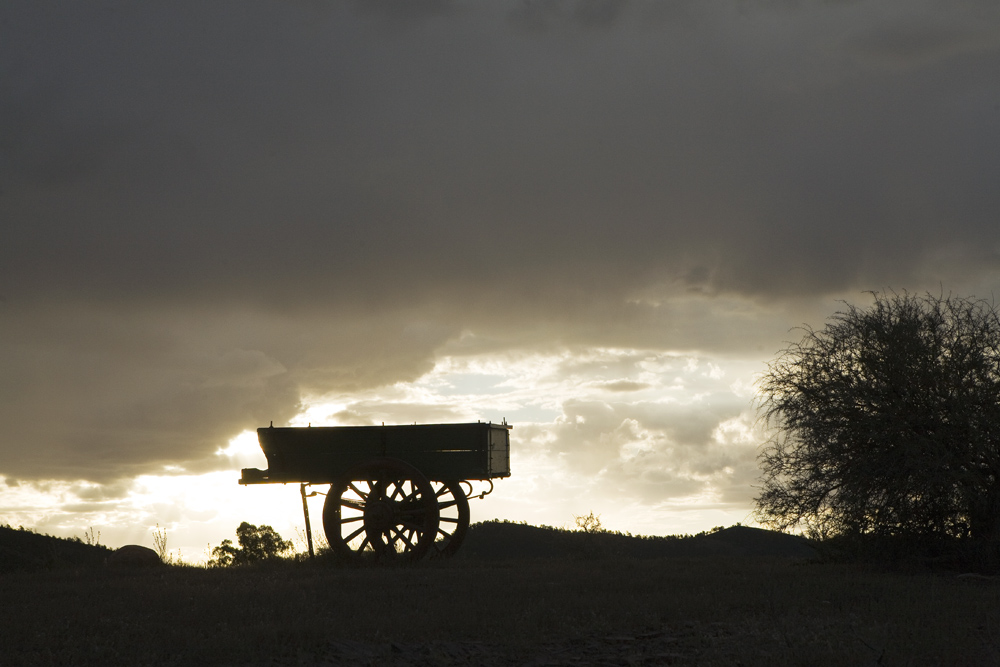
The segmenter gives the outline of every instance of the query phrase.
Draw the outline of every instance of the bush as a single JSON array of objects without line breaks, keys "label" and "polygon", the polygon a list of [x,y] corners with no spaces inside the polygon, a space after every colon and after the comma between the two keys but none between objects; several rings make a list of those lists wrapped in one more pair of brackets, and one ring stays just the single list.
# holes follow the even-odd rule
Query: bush
[{"label": "bush", "polygon": [[760,380],[760,415],[774,429],[760,456],[763,478],[756,511],[763,524],[782,529],[798,525],[817,538],[854,537],[886,549],[912,553],[915,546],[930,556],[974,545],[977,553],[994,553],[1000,541],[1000,318],[994,304],[976,299],[873,293],[874,303],[868,310],[850,306],[834,315],[823,330],[806,329],[802,340],[784,349]]},{"label": "bush", "polygon": [[275,559],[279,559],[288,552],[292,550],[292,542],[284,540],[273,528],[267,525],[255,526],[244,521],[236,530],[239,547],[234,547],[231,540],[226,539],[218,546],[212,549],[212,556],[208,563],[210,567],[225,567],[241,565]]}]

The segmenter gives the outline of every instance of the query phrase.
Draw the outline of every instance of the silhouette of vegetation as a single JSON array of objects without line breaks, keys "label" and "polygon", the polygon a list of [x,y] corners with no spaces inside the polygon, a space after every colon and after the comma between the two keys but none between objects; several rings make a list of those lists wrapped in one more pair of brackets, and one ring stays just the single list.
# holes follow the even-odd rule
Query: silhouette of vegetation
[{"label": "silhouette of vegetation", "polygon": [[169,563],[171,559],[168,551],[167,542],[167,535],[166,530],[159,527],[159,524],[156,524],[156,528],[153,532],[153,537],[154,549],[163,563]]},{"label": "silhouette of vegetation", "polygon": [[17,571],[56,570],[69,568],[101,566],[112,551],[103,545],[85,543],[79,538],[65,539],[38,533],[21,527],[15,529],[8,525],[0,525],[0,573]]},{"label": "silhouette of vegetation", "polygon": [[575,524],[578,529],[586,533],[598,533],[604,531],[600,519],[600,515],[595,515],[592,510],[588,515],[574,516]]},{"label": "silhouette of vegetation", "polygon": [[100,538],[101,536],[100,531],[95,532],[93,527],[91,527],[86,531],[84,533],[84,537],[83,541],[88,545],[93,546],[100,546]]},{"label": "silhouette of vegetation", "polygon": [[994,304],[978,299],[873,292],[874,302],[867,310],[850,305],[834,314],[821,331],[806,326],[802,340],[785,347],[760,380],[759,415],[774,430],[759,459],[763,474],[756,514],[763,524],[783,530],[797,526],[820,538],[862,538],[878,552],[937,554],[959,551],[969,546],[995,560],[1000,542],[1000,318]]},{"label": "silhouette of vegetation", "polygon": [[231,540],[226,539],[218,546],[212,549],[211,558],[208,563],[210,567],[227,567],[278,559],[292,550],[292,542],[284,540],[273,528],[267,525],[255,526],[246,522],[242,522],[236,531],[239,547],[234,547]]}]

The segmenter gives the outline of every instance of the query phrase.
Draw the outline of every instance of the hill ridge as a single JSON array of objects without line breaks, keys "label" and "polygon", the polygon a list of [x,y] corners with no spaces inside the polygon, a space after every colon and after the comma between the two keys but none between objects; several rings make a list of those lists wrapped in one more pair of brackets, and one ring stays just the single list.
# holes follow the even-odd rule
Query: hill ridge
[{"label": "hill ridge", "polygon": [[83,542],[78,538],[64,538],[38,533],[22,527],[14,528],[8,525],[0,525],[0,572],[27,571],[80,567],[101,566],[112,550],[104,545],[90,545]]},{"label": "hill ridge", "polygon": [[748,526],[737,525],[692,535],[648,536],[606,531],[586,532],[496,520],[473,524],[459,553],[460,557],[492,560],[516,558],[540,558],[614,556],[639,558],[704,557],[725,556],[743,558],[784,558],[813,559],[819,555],[806,538]]}]

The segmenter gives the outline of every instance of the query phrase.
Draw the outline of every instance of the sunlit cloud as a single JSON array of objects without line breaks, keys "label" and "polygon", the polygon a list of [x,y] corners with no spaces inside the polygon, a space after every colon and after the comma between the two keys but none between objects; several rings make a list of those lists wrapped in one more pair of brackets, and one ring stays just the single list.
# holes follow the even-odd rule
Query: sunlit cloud
[{"label": "sunlit cloud", "polygon": [[[512,478],[498,482],[486,509],[516,520],[538,520],[558,526],[598,504],[621,524],[619,529],[638,531],[639,525],[662,534],[684,524],[664,518],[662,508],[670,503],[689,508],[709,499],[711,509],[725,508],[745,520],[750,508],[750,488],[735,494],[731,487],[755,476],[755,448],[758,442],[748,414],[753,375],[760,363],[707,358],[687,354],[619,348],[563,349],[548,353],[502,353],[469,357],[446,356],[438,359],[433,369],[411,383],[400,383],[363,394],[316,397],[306,402],[312,425],[400,423],[473,420],[498,421],[505,419],[512,424]],[[627,518],[615,508],[633,507]]]}]

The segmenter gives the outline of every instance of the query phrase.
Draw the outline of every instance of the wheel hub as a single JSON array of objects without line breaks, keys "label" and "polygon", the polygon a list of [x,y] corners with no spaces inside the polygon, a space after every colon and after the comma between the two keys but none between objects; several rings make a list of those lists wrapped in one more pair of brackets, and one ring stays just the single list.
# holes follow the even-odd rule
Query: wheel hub
[{"label": "wheel hub", "polygon": [[362,462],[342,475],[330,488],[323,514],[324,526],[332,549],[342,556],[357,561],[370,558],[374,561],[389,559],[419,560],[432,548],[439,528],[440,511],[433,486],[420,471],[404,461],[384,457]]},{"label": "wheel hub", "polygon": [[388,530],[396,524],[396,513],[394,509],[393,504],[388,501],[379,499],[380,500],[371,500],[367,503],[364,514],[364,522],[366,529],[370,532],[384,532]]}]

